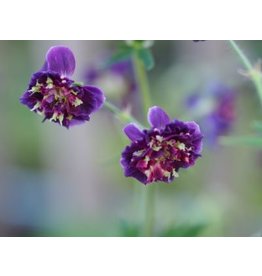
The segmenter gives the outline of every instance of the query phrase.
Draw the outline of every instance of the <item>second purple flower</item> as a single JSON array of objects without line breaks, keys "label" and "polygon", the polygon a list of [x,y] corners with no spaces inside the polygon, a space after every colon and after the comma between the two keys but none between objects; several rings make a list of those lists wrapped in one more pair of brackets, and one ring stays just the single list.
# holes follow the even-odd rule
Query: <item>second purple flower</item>
[{"label": "second purple flower", "polygon": [[133,177],[145,184],[147,184],[158,181],[170,182],[176,177],[178,177],[178,172],[180,168],[187,168],[193,166],[197,158],[201,156],[200,154],[202,149],[202,135],[199,126],[194,122],[184,122],[176,120],[171,121],[165,111],[156,106],[149,109],[148,116],[148,120],[152,128],[148,130],[142,130],[133,124],[130,124],[125,127],[124,131],[131,141],[130,145],[126,147],[122,154],[121,163],[126,177]]}]

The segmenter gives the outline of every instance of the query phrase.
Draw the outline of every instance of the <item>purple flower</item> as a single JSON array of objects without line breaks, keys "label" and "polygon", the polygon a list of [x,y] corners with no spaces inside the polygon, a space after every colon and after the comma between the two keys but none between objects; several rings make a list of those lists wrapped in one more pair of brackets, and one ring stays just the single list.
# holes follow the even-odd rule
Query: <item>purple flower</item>
[{"label": "purple flower", "polygon": [[125,106],[130,102],[130,98],[137,88],[133,67],[131,60],[127,59],[107,66],[103,66],[103,64],[99,66],[97,64],[89,66],[86,71],[84,77],[85,81],[93,85],[98,85],[106,91],[106,95],[112,99],[110,100],[115,100],[115,98],[118,102],[120,98],[120,100],[122,105]]},{"label": "purple flower", "polygon": [[70,79],[75,69],[75,56],[69,48],[62,46],[55,46],[50,48],[46,55],[46,59],[44,64],[40,71],[34,73],[30,81],[29,86],[20,99],[21,103],[27,106],[32,111],[44,116],[44,121],[47,119],[67,128],[77,124],[83,123],[90,119],[90,114],[101,108],[104,102],[105,98],[102,91],[96,87],[92,86],[84,86]]},{"label": "purple flower", "polygon": [[171,121],[165,111],[159,107],[155,106],[150,108],[148,114],[148,120],[151,126],[150,130],[141,130],[134,124],[128,124],[124,129],[125,133],[131,141],[130,145],[126,147],[122,154],[121,163],[126,177],[133,177],[145,184],[159,181],[170,182],[176,177],[178,177],[178,172],[180,168],[187,168],[193,166],[197,158],[201,156],[200,154],[202,149],[202,135],[199,126],[194,122],[184,122],[176,120]]},{"label": "purple flower", "polygon": [[203,131],[204,136],[208,143],[208,144],[212,146],[217,145],[217,141],[219,137],[225,135],[229,134],[232,130],[235,121],[236,115],[235,116],[236,108],[235,104],[236,102],[235,92],[231,89],[227,87],[220,84],[215,84],[207,88],[206,92],[201,95],[200,93],[195,93],[187,98],[186,104],[190,111],[195,114],[196,117],[199,117],[199,123]]}]

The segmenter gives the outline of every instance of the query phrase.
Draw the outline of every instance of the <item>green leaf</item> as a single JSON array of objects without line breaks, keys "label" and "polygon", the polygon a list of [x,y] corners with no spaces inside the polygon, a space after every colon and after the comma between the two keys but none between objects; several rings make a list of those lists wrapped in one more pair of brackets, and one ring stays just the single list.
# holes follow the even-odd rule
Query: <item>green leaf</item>
[{"label": "green leaf", "polygon": [[199,236],[206,226],[206,224],[202,223],[197,223],[195,224],[190,225],[186,224],[182,224],[174,226],[172,226],[168,228],[161,233],[161,236],[166,237],[194,237]]},{"label": "green leaf", "polygon": [[149,48],[153,46],[154,42],[155,41],[149,40],[127,40],[126,42],[126,46],[127,44],[128,46],[133,48],[137,50],[140,49],[145,48]]},{"label": "green leaf", "polygon": [[258,148],[262,148],[262,137],[256,136],[238,136],[232,137],[232,136],[230,137],[222,137],[220,138],[220,142],[222,145],[237,146],[249,146]]},{"label": "green leaf", "polygon": [[124,237],[138,237],[140,234],[140,229],[140,228],[142,228],[137,225],[132,224],[127,222],[123,220],[121,220],[120,223],[120,235]]},{"label": "green leaf", "polygon": [[154,65],[154,59],[152,53],[150,49],[147,49],[143,48],[143,49],[138,50],[138,56],[139,58],[143,63],[146,69],[149,70],[153,69]]},{"label": "green leaf", "polygon": [[128,47],[122,47],[114,54],[111,57],[106,63],[106,66],[110,66],[116,63],[130,58],[133,53],[134,50],[132,48]]},{"label": "green leaf", "polygon": [[82,82],[74,82],[73,85],[78,86],[84,86],[84,83]]}]

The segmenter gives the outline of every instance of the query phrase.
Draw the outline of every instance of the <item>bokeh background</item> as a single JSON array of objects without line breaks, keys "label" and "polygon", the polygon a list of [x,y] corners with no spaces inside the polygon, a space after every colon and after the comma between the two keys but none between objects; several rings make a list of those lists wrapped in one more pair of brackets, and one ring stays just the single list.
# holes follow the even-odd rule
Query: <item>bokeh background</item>
[{"label": "bokeh background", "polygon": [[[144,200],[146,187],[139,183],[124,177],[119,162],[121,152],[128,142],[122,131],[123,125],[108,112],[104,110],[94,114],[88,123],[68,130],[49,122],[41,123],[42,118],[30,111],[19,103],[19,98],[27,87],[31,74],[42,66],[46,52],[50,46],[62,44],[71,48],[76,55],[77,67],[73,79],[82,81],[88,67],[116,49],[120,42],[112,41],[0,41],[0,236],[137,236],[144,220]],[[180,177],[170,184],[157,183],[155,236],[260,236],[262,228],[262,153],[258,149],[241,146],[221,146],[210,148],[204,144],[203,156],[192,169],[181,171]],[[195,91],[206,89],[210,83],[221,83],[236,91],[236,119],[230,135],[241,135],[250,133],[250,122],[261,118],[261,109],[255,89],[250,80],[242,76],[237,71],[243,67],[226,41],[210,41],[194,43],[193,41],[156,41],[152,49],[156,65],[149,73],[150,86],[154,105],[159,105],[165,108],[171,117],[178,118],[186,116],[188,111],[184,106],[185,99]],[[242,48],[254,63],[262,54],[262,41],[238,41]],[[137,113],[140,107],[139,95],[136,91],[130,101]],[[108,98],[117,96],[108,94]]]}]

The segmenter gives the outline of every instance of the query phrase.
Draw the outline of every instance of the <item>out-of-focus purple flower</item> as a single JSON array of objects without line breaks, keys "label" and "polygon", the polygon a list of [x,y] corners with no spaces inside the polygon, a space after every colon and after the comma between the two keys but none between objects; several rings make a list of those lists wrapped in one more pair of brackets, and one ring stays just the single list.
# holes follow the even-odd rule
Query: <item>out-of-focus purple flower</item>
[{"label": "out-of-focus purple flower", "polygon": [[44,116],[44,121],[47,119],[67,128],[77,124],[83,123],[90,119],[90,114],[101,108],[105,99],[103,92],[99,88],[92,86],[84,86],[70,79],[75,69],[75,56],[69,48],[62,46],[55,46],[50,48],[46,55],[46,59],[44,64],[40,71],[34,73],[30,81],[29,86],[20,99],[21,103],[27,106],[32,111]]},{"label": "out-of-focus purple flower", "polygon": [[197,117],[205,138],[209,145],[216,145],[219,137],[225,135],[229,134],[232,130],[235,121],[236,115],[236,97],[235,92],[231,89],[223,85],[219,84],[215,84],[207,88],[206,92],[202,94],[198,93],[195,93],[188,97],[186,101],[186,104],[191,113],[194,114],[193,117]]},{"label": "out-of-focus purple flower", "polygon": [[127,105],[129,96],[132,96],[133,92],[135,92],[137,88],[133,67],[131,60],[127,58],[127,60],[120,61],[107,66],[100,65],[100,67],[98,62],[96,65],[91,65],[86,71],[84,77],[85,81],[93,85],[97,85],[102,88],[106,92],[106,96],[114,100],[120,101],[123,106]]},{"label": "out-of-focus purple flower", "polygon": [[166,182],[170,182],[176,177],[178,177],[178,172],[180,168],[187,168],[193,166],[197,158],[201,156],[200,154],[202,149],[202,135],[199,126],[194,122],[184,122],[176,120],[171,121],[164,110],[159,107],[155,106],[149,109],[148,116],[148,120],[151,126],[150,129],[141,130],[134,124],[128,124],[124,129],[124,131],[131,141],[130,145],[126,147],[122,154],[121,163],[124,173],[126,177],[133,177],[145,184],[159,181]]}]

